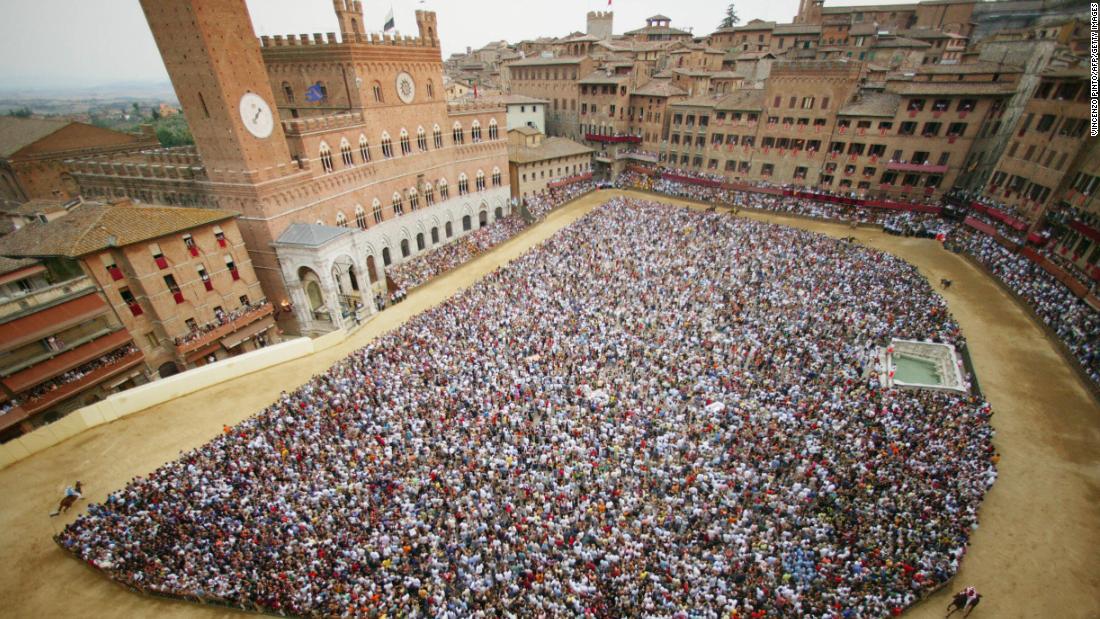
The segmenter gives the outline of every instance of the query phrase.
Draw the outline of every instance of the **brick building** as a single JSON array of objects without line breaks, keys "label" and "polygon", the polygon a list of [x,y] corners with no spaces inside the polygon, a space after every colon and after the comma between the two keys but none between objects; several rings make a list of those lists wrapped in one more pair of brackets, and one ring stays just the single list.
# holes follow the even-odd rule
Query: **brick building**
[{"label": "brick building", "polygon": [[127,201],[110,204],[82,204],[55,221],[31,223],[0,240],[0,255],[69,264],[104,301],[121,326],[130,335],[150,369],[163,376],[252,349],[277,340],[273,321],[274,307],[265,299],[233,212],[210,209],[136,206]]},{"label": "brick building", "polygon": [[580,91],[578,81],[591,73],[595,65],[590,57],[533,57],[510,62],[504,68],[509,74],[508,80],[512,93],[548,101],[546,121],[548,135],[576,139],[580,137],[578,112]]},{"label": "brick building", "polygon": [[146,382],[144,357],[92,277],[83,271],[76,261],[63,257],[9,259],[0,257],[0,441],[9,440],[42,425],[56,420],[71,410],[98,400],[124,388]]},{"label": "brick building", "polygon": [[150,132],[140,135],[119,132],[73,121],[5,116],[0,118],[0,198],[20,202],[36,199],[70,199],[80,194],[77,185],[64,169],[63,162],[68,159],[142,150],[160,147],[156,137]]},{"label": "brick building", "polygon": [[986,194],[1032,221],[1038,221],[1038,215],[1049,207],[1072,178],[1071,172],[1077,167],[1078,155],[1087,151],[1085,138],[1088,132],[1089,118],[1088,74],[1086,67],[1053,68],[1045,72],[1015,129],[1015,135],[998,163],[986,188]]},{"label": "brick building", "polygon": [[566,138],[548,137],[528,126],[509,131],[509,167],[510,183],[514,198],[525,198],[545,192],[547,188],[569,179],[591,175],[593,149]]},{"label": "brick building", "polygon": [[[435,13],[417,11],[418,37],[398,37],[365,33],[359,1],[333,1],[341,32],[310,36],[255,36],[244,0],[144,0],[142,6],[196,141],[196,149],[150,152],[138,157],[82,159],[69,165],[83,191],[92,196],[128,196],[144,202],[223,209],[240,213],[239,228],[266,296],[279,306],[293,307],[296,320],[283,326],[297,332],[305,322],[320,330],[343,327],[354,299],[374,311],[373,296],[365,289],[385,287],[382,268],[464,235],[454,223],[464,216],[487,214],[491,221],[510,212],[509,188],[487,180],[504,176],[507,165],[504,107],[474,102],[448,106],[444,96],[442,62]],[[278,259],[279,239],[292,225],[345,228],[359,237],[356,255],[333,254],[320,245],[308,256],[296,249],[291,266]],[[311,282],[318,282],[327,320],[316,320],[308,290]],[[443,227],[456,231],[421,249],[412,239]],[[349,270],[364,290],[358,296],[340,288],[341,275]]]}]

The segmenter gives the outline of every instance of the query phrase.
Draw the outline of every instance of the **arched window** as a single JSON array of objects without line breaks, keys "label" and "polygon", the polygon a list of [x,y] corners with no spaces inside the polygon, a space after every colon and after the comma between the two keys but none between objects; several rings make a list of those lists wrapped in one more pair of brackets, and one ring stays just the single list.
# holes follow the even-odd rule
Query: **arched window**
[{"label": "arched window", "polygon": [[376,224],[381,223],[384,219],[382,208],[382,203],[376,197],[372,203],[372,213],[374,220]]},{"label": "arched window", "polygon": [[345,215],[341,212],[337,212],[335,219],[336,226],[341,227],[347,227],[347,219]]},{"label": "arched window", "polygon": [[372,89],[374,101],[378,103],[383,103],[384,101],[381,84],[377,80],[373,84]]},{"label": "arched window", "polygon": [[327,173],[333,172],[334,168],[331,150],[325,141],[320,144],[320,159],[323,170]]},{"label": "arched window", "polygon": [[467,195],[468,191],[468,178],[465,173],[461,173],[459,177],[458,188],[459,196]]},{"label": "arched window", "polygon": [[342,162],[345,167],[350,167],[354,166],[354,160],[352,150],[350,144],[346,139],[342,139],[340,149]]},{"label": "arched window", "polygon": [[428,79],[426,86],[426,91],[428,99],[434,99],[434,85],[431,79]]},{"label": "arched window", "polygon": [[407,191],[407,196],[409,203],[410,211],[416,211],[419,207],[419,195],[415,187],[411,188]]},{"label": "arched window", "polygon": [[441,129],[438,125],[434,125],[433,130],[434,146],[437,150],[443,148],[443,141]]},{"label": "arched window", "polygon": [[464,143],[464,132],[462,126],[460,122],[456,121],[453,126],[452,132],[452,136],[453,144],[458,145]]},{"label": "arched window", "polygon": [[282,86],[283,92],[287,103],[294,103],[294,94],[293,89],[289,83],[290,82],[283,81]]},{"label": "arched window", "polygon": [[357,227],[363,230],[367,229],[367,224],[366,215],[365,211],[361,205],[357,205],[355,212],[355,219]]},{"label": "arched window", "polygon": [[488,131],[490,140],[497,140],[499,136],[498,125],[496,118],[492,118],[489,122],[489,127]]},{"label": "arched window", "polygon": [[441,199],[445,201],[449,199],[449,186],[448,182],[445,178],[441,178],[438,183],[438,187]]},{"label": "arched window", "polygon": [[475,119],[472,123],[471,134],[471,138],[473,143],[480,143],[482,134],[479,120]]},{"label": "arched window", "polygon": [[393,157],[392,141],[387,131],[382,133],[382,151],[384,158],[388,159]]},{"label": "arched window", "polygon": [[432,206],[435,202],[435,192],[433,187],[430,183],[426,182],[423,189],[423,193],[425,198],[425,202],[428,207]]},{"label": "arched window", "polygon": [[417,130],[417,140],[418,148],[421,152],[425,152],[429,150],[427,141],[426,132],[421,125]]},{"label": "arched window", "polygon": [[397,216],[403,215],[404,209],[403,200],[399,192],[394,192],[392,199],[392,210],[394,215]]},{"label": "arched window", "polygon": [[408,156],[411,152],[411,147],[409,135],[408,131],[403,127],[400,132],[400,145],[401,151],[403,156]]},{"label": "arched window", "polygon": [[479,169],[476,174],[475,181],[477,191],[484,191],[486,187],[485,173]]},{"label": "arched window", "polygon": [[365,163],[370,161],[370,154],[369,145],[366,136],[361,134],[359,141],[359,148],[361,159]]},{"label": "arched window", "polygon": [[498,166],[493,168],[492,175],[492,183],[494,187],[499,187],[502,183],[502,176],[501,171]]}]

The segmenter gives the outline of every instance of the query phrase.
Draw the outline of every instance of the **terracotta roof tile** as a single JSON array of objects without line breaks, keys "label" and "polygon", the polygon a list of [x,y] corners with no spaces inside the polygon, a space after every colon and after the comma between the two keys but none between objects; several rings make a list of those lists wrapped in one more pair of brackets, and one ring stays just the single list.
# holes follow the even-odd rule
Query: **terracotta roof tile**
[{"label": "terracotta roof tile", "polygon": [[63,256],[74,258],[112,246],[123,246],[156,238],[200,226],[238,217],[236,213],[224,210],[172,207],[139,206],[125,202],[108,205],[87,203],[74,208],[68,215],[47,223],[33,222],[0,239],[0,255],[20,257]]}]

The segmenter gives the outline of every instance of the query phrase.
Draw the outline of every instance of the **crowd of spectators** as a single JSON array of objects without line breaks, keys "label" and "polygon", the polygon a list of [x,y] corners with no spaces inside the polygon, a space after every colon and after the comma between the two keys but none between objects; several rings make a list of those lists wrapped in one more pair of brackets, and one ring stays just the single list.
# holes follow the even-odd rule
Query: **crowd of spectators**
[{"label": "crowd of spectators", "polygon": [[[480,228],[464,237],[415,257],[400,264],[390,266],[386,268],[386,273],[400,291],[403,299],[405,291],[415,289],[432,279],[464,264],[480,254],[512,238],[526,227],[526,223],[515,213]],[[390,298],[391,304],[401,299]]]},{"label": "crowd of spectators", "polygon": [[220,327],[230,323],[266,305],[266,299],[256,303],[248,302],[231,311],[227,312],[219,308],[215,310],[215,320],[192,328],[187,334],[174,338],[175,345],[180,346],[197,340]]},{"label": "crowd of spectators", "polygon": [[616,198],[459,294],[357,351],[250,419],[96,503],[57,537],[58,544],[114,579],[141,590],[274,613],[316,616],[540,617],[591,616],[872,618],[895,615],[952,577],[965,551],[984,493],[996,477],[986,403],[962,393],[885,389],[879,379],[876,351],[892,337],[965,344],[944,304],[914,267],[883,252],[808,232],[721,214]]},{"label": "crowd of spectators", "polygon": [[537,221],[544,219],[549,213],[561,205],[595,189],[597,184],[592,180],[584,180],[561,187],[549,189],[541,193],[525,198],[527,209],[531,216]]},{"label": "crowd of spectators", "polygon": [[63,386],[80,380],[89,374],[101,368],[115,363],[127,356],[138,351],[137,347],[132,342],[117,349],[81,365],[38,385],[23,395],[25,403],[31,404]]},{"label": "crowd of spectators", "polygon": [[1072,293],[1069,288],[1033,261],[1003,246],[988,235],[960,226],[948,238],[949,245],[972,256],[1019,297],[1025,301],[1033,311],[1058,337],[1077,359],[1094,384],[1100,385],[1100,312]]}]

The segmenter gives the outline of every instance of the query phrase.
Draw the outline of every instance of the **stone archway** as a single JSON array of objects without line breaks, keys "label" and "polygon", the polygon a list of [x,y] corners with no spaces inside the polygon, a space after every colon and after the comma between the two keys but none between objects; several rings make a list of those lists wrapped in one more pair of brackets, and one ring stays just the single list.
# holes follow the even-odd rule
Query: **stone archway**
[{"label": "stone archway", "polygon": [[445,225],[445,235],[449,240],[453,235],[453,229],[452,224],[449,220]]},{"label": "stone archway", "polygon": [[400,245],[401,254],[403,258],[409,257],[411,253],[408,239],[402,239]]},{"label": "stone archway", "polygon": [[171,361],[163,364],[157,370],[158,375],[162,378],[166,378],[179,373],[180,369],[176,363]]},{"label": "stone archway", "polygon": [[497,206],[494,212],[495,220],[499,220],[503,218],[503,208],[499,206]]},{"label": "stone archway", "polygon": [[423,251],[426,247],[425,241],[425,237],[423,232],[419,232],[416,236],[417,251]]},{"label": "stone archway", "polygon": [[488,223],[488,212],[484,210],[479,212],[478,221],[479,219],[479,228],[485,227]]},{"label": "stone archway", "polygon": [[462,225],[463,231],[467,231],[471,230],[472,224],[472,219],[470,215],[464,215],[462,219]]},{"label": "stone archway", "polygon": [[439,227],[432,227],[430,232],[431,236],[431,241],[434,246],[440,242],[439,233]]},{"label": "stone archway", "polygon": [[390,250],[389,246],[382,249],[382,258],[384,267],[390,266],[392,263],[392,259]]},{"label": "stone archway", "polygon": [[371,283],[375,285],[379,280],[378,272],[375,263],[375,259],[373,255],[368,255],[366,259],[366,267],[368,276]]}]

